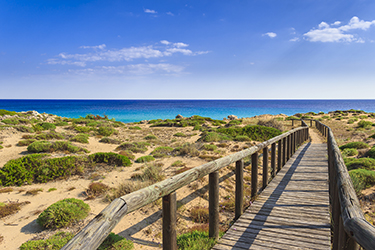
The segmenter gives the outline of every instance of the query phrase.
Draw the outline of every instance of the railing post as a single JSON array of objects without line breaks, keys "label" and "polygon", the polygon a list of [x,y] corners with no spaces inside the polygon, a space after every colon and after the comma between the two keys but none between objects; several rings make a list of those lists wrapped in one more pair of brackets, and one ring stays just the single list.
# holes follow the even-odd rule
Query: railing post
[{"label": "railing post", "polygon": [[235,176],[236,180],[235,199],[235,220],[236,220],[242,215],[243,211],[243,168],[244,164],[242,159],[236,162],[236,169]]},{"label": "railing post", "polygon": [[292,156],[295,152],[296,146],[296,135],[295,137],[296,133],[297,132],[293,132],[292,135],[292,150],[291,154]]},{"label": "railing post", "polygon": [[276,174],[276,143],[273,143],[271,146],[271,174],[272,178],[274,178]]},{"label": "railing post", "polygon": [[209,237],[217,240],[219,237],[219,175],[218,171],[216,171],[209,174]]},{"label": "railing post", "polygon": [[294,119],[292,119],[292,128],[294,125]]},{"label": "railing post", "polygon": [[164,196],[163,197],[162,199],[163,203],[163,209],[162,213],[163,219],[163,250],[177,250],[177,244],[176,223],[176,192],[174,192],[168,195]]},{"label": "railing post", "polygon": [[278,143],[278,151],[277,166],[277,172],[281,170],[282,164],[282,140],[279,140]]},{"label": "railing post", "polygon": [[257,195],[258,177],[258,152],[255,152],[251,157],[251,197],[253,198]]},{"label": "railing post", "polygon": [[310,120],[310,127],[312,127],[312,120]]},{"label": "railing post", "polygon": [[282,167],[285,165],[286,161],[286,140],[285,136],[282,140],[283,145],[282,148],[282,164],[281,168]]},{"label": "railing post", "polygon": [[290,140],[291,136],[289,134],[286,138],[287,142],[285,143],[287,143],[286,148],[286,161],[289,161],[290,155],[290,150],[291,146],[290,148],[291,144],[290,146],[291,138]]},{"label": "railing post", "polygon": [[268,147],[264,147],[266,148],[263,148],[263,176],[262,187],[264,190],[268,184]]}]

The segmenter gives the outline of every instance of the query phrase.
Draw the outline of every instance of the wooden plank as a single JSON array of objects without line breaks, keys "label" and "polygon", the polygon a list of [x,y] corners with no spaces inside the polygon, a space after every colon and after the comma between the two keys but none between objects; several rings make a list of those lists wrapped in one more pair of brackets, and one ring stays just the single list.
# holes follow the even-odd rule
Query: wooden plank
[{"label": "wooden plank", "polygon": [[[326,158],[327,151],[325,145],[316,145],[306,144],[301,146],[254,202],[232,226],[213,249],[326,249],[330,249],[331,244],[330,225],[328,179],[328,164]],[[287,152],[283,152],[288,157]],[[293,139],[294,136],[287,139]]]}]

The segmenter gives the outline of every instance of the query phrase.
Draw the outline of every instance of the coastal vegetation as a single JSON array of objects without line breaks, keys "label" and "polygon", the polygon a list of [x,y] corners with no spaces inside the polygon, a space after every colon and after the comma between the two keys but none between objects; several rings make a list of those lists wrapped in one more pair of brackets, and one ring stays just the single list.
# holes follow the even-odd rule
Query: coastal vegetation
[{"label": "coastal vegetation", "polygon": [[[0,171],[0,192],[6,199],[0,200],[0,213],[6,218],[30,218],[30,222],[45,210],[38,209],[28,210],[38,197],[45,199],[49,206],[57,202],[52,197],[86,200],[90,205],[93,214],[100,212],[99,205],[183,172],[212,160],[237,152],[279,135],[291,129],[293,119],[318,119],[332,128],[357,193],[366,212],[366,218],[373,224],[375,219],[374,195],[370,192],[375,184],[375,114],[356,111],[311,112],[289,116],[283,115],[272,116],[267,115],[248,118],[216,120],[202,116],[183,117],[179,116],[174,119],[160,119],[128,124],[118,122],[105,116],[90,115],[78,118],[66,118],[34,112],[16,112],[0,110],[0,152],[5,156]],[[208,228],[207,217],[208,178],[205,177],[186,186],[181,192],[177,206],[178,220],[177,228],[179,249],[209,249],[214,242],[207,235]],[[232,165],[220,171],[220,209],[222,232],[228,228],[233,218],[234,210],[234,193],[235,183]],[[30,246],[45,246],[54,242],[63,245],[73,234],[54,231],[53,234],[39,236],[40,243],[28,240],[20,249],[35,249]],[[142,237],[148,240],[161,241],[161,227],[155,223],[142,228]],[[245,159],[244,182],[246,192],[244,203],[248,205],[250,201],[249,195],[251,176],[250,159]],[[138,211],[145,216],[154,216],[160,218],[161,201],[156,201]],[[78,228],[76,219],[68,228]],[[22,203],[26,197],[32,203]],[[83,219],[78,224],[87,223],[88,219]],[[294,121],[294,127],[299,126],[299,122]],[[113,234],[112,239],[118,237]]]}]

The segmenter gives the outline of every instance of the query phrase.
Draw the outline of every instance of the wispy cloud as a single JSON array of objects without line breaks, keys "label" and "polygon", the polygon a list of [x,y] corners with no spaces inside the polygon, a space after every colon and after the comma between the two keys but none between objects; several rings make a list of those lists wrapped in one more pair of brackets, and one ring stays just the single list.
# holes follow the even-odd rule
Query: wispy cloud
[{"label": "wispy cloud", "polygon": [[317,29],[312,29],[308,32],[303,35],[308,41],[315,42],[353,42],[362,43],[364,42],[363,38],[358,37],[354,32],[357,30],[365,30],[369,29],[373,25],[375,25],[375,20],[371,21],[367,21],[361,20],[358,17],[354,16],[347,25],[341,25],[341,22],[337,21],[330,25],[326,22],[322,22],[319,24]]},{"label": "wispy cloud", "polygon": [[102,49],[106,48],[106,45],[104,44],[100,45],[94,46],[81,46],[78,48],[89,49]]},{"label": "wispy cloud", "polygon": [[145,14],[146,13],[153,14],[157,14],[157,11],[149,9],[144,9]]},{"label": "wispy cloud", "polygon": [[86,75],[126,75],[148,75],[156,73],[167,74],[176,74],[181,73],[185,67],[176,65],[164,63],[160,63],[158,64],[135,64],[119,66],[100,66],[92,68],[81,69],[75,70],[69,70],[70,73]]},{"label": "wispy cloud", "polygon": [[300,40],[298,37],[295,37],[291,39],[288,41],[296,42]]},{"label": "wispy cloud", "polygon": [[171,12],[166,12],[167,15],[173,16],[175,15]]},{"label": "wispy cloud", "polygon": [[[169,73],[178,73],[184,70],[184,67],[166,63],[160,63],[161,59],[164,57],[170,57],[176,54],[181,54],[184,56],[195,56],[209,53],[209,51],[193,51],[187,48],[189,45],[182,42],[173,43],[163,39],[158,45],[154,45],[124,48],[118,49],[108,49],[105,44],[94,46],[81,46],[80,48],[93,50],[88,53],[81,53],[71,54],[63,52],[59,54],[54,58],[47,59],[47,64],[52,65],[70,65],[85,68],[80,70],[70,70],[70,72],[83,73],[93,73],[97,72],[102,73],[113,73],[120,74],[121,72],[131,74],[129,73],[140,74],[143,72],[146,74],[150,74],[163,71]],[[119,65],[120,62],[129,62],[139,59],[147,60],[154,59],[158,59],[158,63]],[[93,67],[91,66],[101,64],[103,65]],[[116,66],[110,65],[114,63],[118,64]],[[90,68],[86,66],[90,65]]]},{"label": "wispy cloud", "polygon": [[274,38],[278,35],[276,33],[272,32],[268,32],[264,34],[261,35],[263,36],[267,36],[271,38]]}]

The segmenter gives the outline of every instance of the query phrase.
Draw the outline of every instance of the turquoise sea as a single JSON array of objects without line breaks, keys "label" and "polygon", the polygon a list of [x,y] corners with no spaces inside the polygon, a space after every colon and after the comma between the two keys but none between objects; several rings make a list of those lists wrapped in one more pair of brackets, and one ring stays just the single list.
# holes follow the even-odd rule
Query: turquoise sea
[{"label": "turquoise sea", "polygon": [[110,118],[114,118],[118,121],[127,122],[135,122],[143,120],[158,119],[171,119],[180,114],[185,117],[189,117],[193,115],[197,115],[209,117],[216,119],[222,119],[230,115],[235,115],[239,117],[250,117],[263,114],[281,114],[292,115],[296,113],[305,113],[310,111],[317,112],[321,111],[325,112],[337,110],[360,109],[369,112],[375,112],[375,100],[28,100],[0,100],[0,109],[4,109],[14,111],[22,111],[35,110],[41,113],[49,113],[72,118],[84,117],[88,114],[101,115],[106,115]]}]

